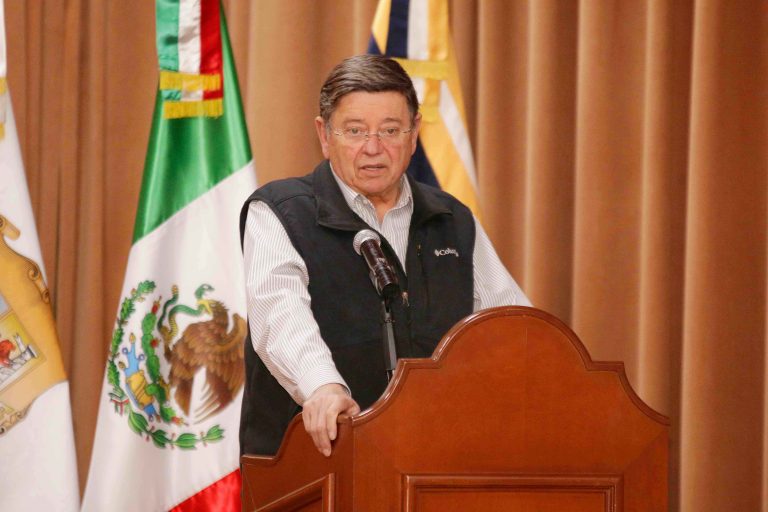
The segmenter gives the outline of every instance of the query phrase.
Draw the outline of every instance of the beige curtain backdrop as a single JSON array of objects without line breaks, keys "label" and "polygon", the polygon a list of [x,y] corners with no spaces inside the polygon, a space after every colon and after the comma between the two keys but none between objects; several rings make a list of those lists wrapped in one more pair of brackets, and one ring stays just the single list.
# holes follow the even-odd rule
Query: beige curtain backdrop
[{"label": "beige curtain backdrop", "polygon": [[[622,360],[640,397],[673,420],[671,508],[687,512],[768,511],[768,346],[766,339],[768,153],[768,4],[763,0],[603,0],[453,1],[452,21],[477,166],[485,225],[505,263],[536,305],[555,314],[571,325],[597,360]],[[157,81],[153,1],[85,0],[6,0],[9,82],[67,369],[71,383],[81,482],[85,483],[106,357],[128,253]],[[342,57],[365,51],[376,0],[233,0],[225,1],[259,181],[306,174],[321,157],[312,126],[319,87],[328,70]]]}]

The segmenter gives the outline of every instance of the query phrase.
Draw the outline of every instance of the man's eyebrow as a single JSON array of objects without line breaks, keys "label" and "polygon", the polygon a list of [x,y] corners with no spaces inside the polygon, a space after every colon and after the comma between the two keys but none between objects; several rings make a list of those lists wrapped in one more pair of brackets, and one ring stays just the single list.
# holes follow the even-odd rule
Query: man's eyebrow
[{"label": "man's eyebrow", "polygon": [[[365,124],[365,120],[361,118],[348,118],[341,121],[344,123],[360,123]],[[402,122],[402,119],[398,117],[387,117],[382,120],[382,123],[393,122]]]}]

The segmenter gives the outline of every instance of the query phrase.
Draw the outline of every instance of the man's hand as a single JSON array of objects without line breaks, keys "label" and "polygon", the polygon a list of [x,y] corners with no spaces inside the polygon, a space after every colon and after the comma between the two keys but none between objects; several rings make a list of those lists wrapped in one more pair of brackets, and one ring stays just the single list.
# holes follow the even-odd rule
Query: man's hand
[{"label": "man's hand", "polygon": [[327,457],[331,455],[331,442],[337,437],[337,418],[339,414],[353,415],[360,412],[359,406],[349,395],[343,385],[334,383],[324,385],[316,389],[303,405],[302,417],[305,429],[311,436],[317,449]]}]

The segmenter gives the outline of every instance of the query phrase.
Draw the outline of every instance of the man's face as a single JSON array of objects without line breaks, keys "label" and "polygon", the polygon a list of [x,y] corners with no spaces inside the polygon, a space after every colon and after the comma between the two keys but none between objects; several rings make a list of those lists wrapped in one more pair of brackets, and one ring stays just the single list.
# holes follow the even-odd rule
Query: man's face
[{"label": "man's face", "polygon": [[[411,117],[405,97],[401,93],[390,91],[373,93],[358,91],[343,96],[331,116],[329,128],[319,116],[315,121],[324,156],[330,160],[334,171],[345,184],[375,203],[395,203],[399,193],[399,182],[416,148],[420,118],[416,117],[412,131],[382,142],[375,133],[388,128],[407,130],[411,128]],[[336,135],[350,129],[370,133],[368,140],[351,141],[343,135]]]}]

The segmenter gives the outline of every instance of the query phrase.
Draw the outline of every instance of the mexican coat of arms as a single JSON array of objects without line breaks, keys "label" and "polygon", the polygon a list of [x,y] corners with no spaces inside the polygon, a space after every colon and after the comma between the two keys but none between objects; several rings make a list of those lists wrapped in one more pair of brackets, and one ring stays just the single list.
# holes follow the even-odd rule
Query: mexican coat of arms
[{"label": "mexican coat of arms", "polygon": [[[117,413],[127,417],[128,424],[133,431],[162,448],[166,446],[191,449],[221,440],[225,432],[218,423],[203,430],[193,427],[213,417],[233,401],[242,387],[244,379],[244,340],[247,328],[245,320],[236,313],[231,315],[223,302],[207,297],[214,289],[208,284],[199,285],[194,293],[196,301],[195,307],[179,303],[179,286],[171,286],[171,296],[166,300],[153,296],[156,286],[150,279],[139,283],[122,301],[111,343],[108,361],[107,378],[111,388],[109,396]],[[204,383],[196,397],[193,384],[196,377],[200,378],[204,370]]]}]

